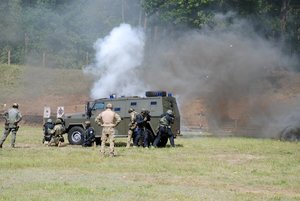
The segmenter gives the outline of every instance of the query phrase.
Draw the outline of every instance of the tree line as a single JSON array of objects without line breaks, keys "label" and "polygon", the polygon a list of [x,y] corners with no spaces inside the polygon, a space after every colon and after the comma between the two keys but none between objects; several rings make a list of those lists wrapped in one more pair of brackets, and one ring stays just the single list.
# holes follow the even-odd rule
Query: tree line
[{"label": "tree line", "polygon": [[0,63],[4,63],[8,51],[10,51],[10,61],[15,64],[25,64],[40,65],[46,59],[48,66],[71,68],[79,68],[93,59],[93,44],[98,38],[103,37],[114,27],[124,22],[137,26],[142,26],[148,30],[149,38],[155,38],[156,30],[170,31],[179,30],[183,28],[196,29],[219,26],[214,17],[218,13],[235,12],[234,17],[240,17],[253,21],[254,29],[268,39],[285,43],[285,51],[290,54],[300,55],[300,0],[183,0],[76,0],[72,1],[66,0],[1,0],[0,5]]},{"label": "tree line", "polygon": [[[241,18],[249,20],[253,24],[255,31],[259,33],[267,39],[283,42],[285,45],[285,52],[300,55],[300,0],[217,0],[167,0],[163,1],[159,0],[143,0],[143,7],[147,15],[152,17],[152,21],[153,21],[163,27],[169,26],[174,27],[185,27],[185,26],[196,29],[200,29],[204,27],[214,27],[218,25],[214,17],[217,14],[225,14],[231,12],[235,12],[234,18]],[[226,22],[230,24],[230,19]]]}]

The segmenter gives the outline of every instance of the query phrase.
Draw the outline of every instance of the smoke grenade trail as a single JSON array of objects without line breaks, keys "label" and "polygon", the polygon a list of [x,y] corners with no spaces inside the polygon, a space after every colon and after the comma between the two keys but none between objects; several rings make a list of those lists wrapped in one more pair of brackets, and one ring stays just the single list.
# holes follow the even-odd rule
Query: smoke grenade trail
[{"label": "smoke grenade trail", "polygon": [[144,54],[145,37],[142,30],[138,28],[134,28],[127,24],[121,24],[120,26],[113,29],[108,36],[97,40],[94,45],[94,49],[96,50],[96,56],[95,63],[87,67],[84,71],[91,72],[98,77],[98,80],[95,82],[91,92],[91,98],[97,98],[106,97],[111,94],[124,95],[139,95],[145,90],[145,86],[137,77],[137,72],[141,66]]}]

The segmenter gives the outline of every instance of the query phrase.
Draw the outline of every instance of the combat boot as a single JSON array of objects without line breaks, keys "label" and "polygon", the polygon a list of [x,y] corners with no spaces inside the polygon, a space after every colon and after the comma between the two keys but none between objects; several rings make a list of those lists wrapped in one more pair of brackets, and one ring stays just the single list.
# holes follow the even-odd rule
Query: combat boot
[{"label": "combat boot", "polygon": [[2,144],[0,144],[0,148],[2,148]]},{"label": "combat boot", "polygon": [[100,150],[100,157],[105,157],[105,152],[101,152]]}]

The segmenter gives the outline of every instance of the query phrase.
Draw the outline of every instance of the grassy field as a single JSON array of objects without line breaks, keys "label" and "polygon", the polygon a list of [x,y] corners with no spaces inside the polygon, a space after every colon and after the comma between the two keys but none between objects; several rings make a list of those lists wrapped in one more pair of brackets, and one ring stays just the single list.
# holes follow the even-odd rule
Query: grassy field
[{"label": "grassy field", "polygon": [[300,200],[300,148],[299,143],[292,143],[269,140],[242,138],[216,138],[210,137],[188,138],[180,138],[176,139],[177,148],[145,149],[141,148],[133,149],[125,149],[125,139],[117,139],[117,145],[116,149],[117,157],[111,158],[107,157],[101,158],[99,154],[99,147],[84,148],[80,146],[52,147],[46,147],[41,144],[42,135],[41,128],[23,126],[18,133],[16,147],[15,149],[9,148],[10,136],[5,143],[3,148],[0,152],[0,200],[13,200],[17,201],[36,200],[61,200],[65,201],[88,200],[187,200],[267,200]]},{"label": "grassy field", "polygon": [[26,66],[8,65],[0,64],[0,112],[6,110],[4,103],[8,107],[15,102],[19,103],[21,111],[23,115],[30,114],[41,115],[43,110],[44,106],[50,106],[55,109],[59,106],[63,105],[64,106],[73,108],[74,105],[81,105],[89,98],[91,86],[93,82],[93,77],[90,75],[86,75],[79,69],[67,69],[49,68]]}]

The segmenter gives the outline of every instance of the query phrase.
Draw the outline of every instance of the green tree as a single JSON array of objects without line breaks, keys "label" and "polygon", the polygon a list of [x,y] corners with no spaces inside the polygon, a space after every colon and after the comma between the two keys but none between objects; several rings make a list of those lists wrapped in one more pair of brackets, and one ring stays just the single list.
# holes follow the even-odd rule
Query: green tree
[{"label": "green tree", "polygon": [[4,0],[0,2],[0,15],[1,19],[0,23],[0,62],[5,63],[7,58],[1,59],[2,52],[6,55],[7,50],[10,49],[14,58],[13,63],[25,63],[24,57],[26,54],[27,62],[32,64],[41,65],[43,52],[45,52],[48,66],[79,68],[86,63],[86,54],[93,55],[93,43],[100,37],[104,37],[113,27],[117,26],[124,21],[133,24],[137,24],[139,17],[134,14],[139,12],[139,0],[92,0],[88,1],[84,0],[76,0],[72,1],[68,0]]},{"label": "green tree", "polygon": [[210,22],[212,18],[213,11],[212,9],[218,1],[212,0],[166,0],[167,1],[155,0],[151,1],[143,0],[142,5],[145,11],[147,16],[153,16],[157,18],[159,23],[164,25],[168,24],[177,25],[186,25],[190,27],[194,27],[199,28],[206,24]]},{"label": "green tree", "polygon": [[[16,52],[15,56],[11,58],[12,62],[20,62],[22,59],[22,57],[16,55],[22,55],[23,48],[19,45],[22,41],[22,33],[20,28],[21,22],[22,11],[21,4],[21,0],[4,0],[0,2],[0,17],[1,21],[0,26],[0,51],[5,53],[9,50],[14,51]],[[6,59],[5,57],[0,60],[5,61],[2,63],[7,63],[7,57]]]}]

